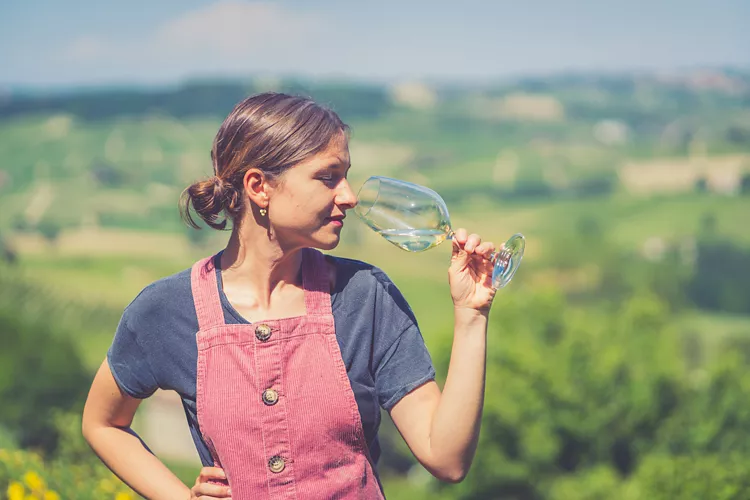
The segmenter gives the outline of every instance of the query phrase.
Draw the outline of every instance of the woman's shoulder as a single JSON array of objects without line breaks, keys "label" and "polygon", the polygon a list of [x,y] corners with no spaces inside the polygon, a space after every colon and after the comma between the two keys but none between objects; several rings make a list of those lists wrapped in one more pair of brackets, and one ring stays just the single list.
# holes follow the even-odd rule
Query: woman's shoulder
[{"label": "woman's shoulder", "polygon": [[338,256],[326,255],[327,260],[335,268],[336,282],[336,290],[341,290],[346,286],[358,285],[371,286],[375,285],[384,286],[394,286],[391,280],[383,270],[376,266],[362,261]]},{"label": "woman's shoulder", "polygon": [[376,310],[388,315],[397,309],[407,312],[411,317],[413,314],[404,296],[396,285],[383,270],[376,266],[362,261],[347,258],[327,256],[336,268],[335,284],[332,293],[335,305],[343,303],[352,304],[356,307],[367,308],[369,304]]},{"label": "woman's shoulder", "polygon": [[360,310],[371,310],[389,321],[399,321],[404,318],[408,318],[412,322],[416,322],[413,312],[405,298],[396,285],[383,270],[376,266],[362,261],[347,258],[327,256],[336,269],[336,278],[333,295],[334,309],[338,307],[353,308]]},{"label": "woman's shoulder", "polygon": [[191,283],[191,269],[186,269],[176,273],[156,280],[145,286],[126,307],[124,313],[127,318],[135,320],[141,323],[154,321],[157,317],[178,313],[190,308],[194,311]]}]

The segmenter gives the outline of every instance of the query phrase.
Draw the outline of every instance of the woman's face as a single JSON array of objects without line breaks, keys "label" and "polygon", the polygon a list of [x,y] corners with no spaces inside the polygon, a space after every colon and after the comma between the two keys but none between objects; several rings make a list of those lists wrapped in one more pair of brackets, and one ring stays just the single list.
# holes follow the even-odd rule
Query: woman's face
[{"label": "woman's face", "polygon": [[269,193],[268,217],[272,228],[280,244],[287,249],[306,247],[313,247],[329,251],[338,245],[346,211],[356,206],[356,196],[347,180],[347,174],[350,167],[350,160],[347,137],[343,133],[333,138],[325,150],[286,171]]}]

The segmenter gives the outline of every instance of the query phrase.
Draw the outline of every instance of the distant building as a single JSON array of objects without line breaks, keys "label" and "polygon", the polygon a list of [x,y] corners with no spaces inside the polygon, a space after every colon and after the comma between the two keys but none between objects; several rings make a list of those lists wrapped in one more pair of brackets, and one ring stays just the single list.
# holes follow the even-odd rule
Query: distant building
[{"label": "distant building", "polygon": [[743,180],[750,172],[750,155],[728,155],[717,157],[699,157],[652,159],[641,161],[628,161],[619,168],[618,174],[621,185],[632,194],[676,193],[703,190],[719,194],[734,195],[740,192]]},{"label": "distant building", "polygon": [[663,73],[657,76],[657,81],[664,83],[680,86],[696,91],[712,90],[732,95],[739,95],[748,90],[748,86],[746,82],[725,72],[720,70],[699,69],[692,71],[685,71],[673,73]]},{"label": "distant building", "polygon": [[499,102],[495,111],[500,118],[534,121],[563,121],[565,114],[564,106],[560,101],[551,95],[539,94],[515,93],[506,96]]},{"label": "distant building", "polygon": [[432,88],[424,84],[417,82],[405,82],[394,85],[390,90],[393,102],[409,107],[419,109],[429,109],[434,107],[437,102],[437,94]]},{"label": "distant building", "polygon": [[467,110],[470,115],[479,118],[497,121],[559,122],[565,120],[565,110],[563,104],[554,96],[540,93],[535,94],[520,92],[515,92],[499,97],[490,97],[485,95],[477,94],[470,97],[467,102]]}]

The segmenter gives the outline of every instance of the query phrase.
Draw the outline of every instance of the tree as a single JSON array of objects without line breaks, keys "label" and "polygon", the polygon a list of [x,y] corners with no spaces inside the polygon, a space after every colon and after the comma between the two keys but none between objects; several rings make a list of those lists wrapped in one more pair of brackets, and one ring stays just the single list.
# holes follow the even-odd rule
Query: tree
[{"label": "tree", "polygon": [[37,225],[37,229],[47,241],[51,244],[56,243],[58,237],[62,229],[62,227],[60,223],[48,217],[44,217]]},{"label": "tree", "polygon": [[513,300],[507,297],[497,327],[503,333],[491,334],[488,356],[487,390],[479,452],[469,478],[457,488],[462,498],[510,498],[527,499],[544,498],[557,480],[583,473],[593,467],[606,467],[617,480],[633,473],[644,450],[648,450],[662,423],[676,411],[681,392],[680,381],[684,375],[678,339],[668,328],[668,307],[651,294],[632,296],[611,310],[572,308],[558,292],[548,291]]},{"label": "tree", "polygon": [[744,195],[750,195],[750,172],[748,172],[743,175],[740,182],[740,193]]},{"label": "tree", "polygon": [[0,233],[0,260],[4,261],[9,264],[15,264],[17,260],[17,254],[8,241]]},{"label": "tree", "polygon": [[[55,321],[53,317],[38,316],[34,318],[19,314],[20,306],[4,302],[0,306],[0,343],[4,346],[0,351],[0,400],[4,402],[0,407],[0,420],[5,428],[17,438],[21,446],[51,450],[55,448],[57,440],[55,425],[50,416],[51,409],[69,410],[81,406],[89,378],[81,363],[78,353],[71,341],[55,331]],[[18,300],[40,300],[40,296],[29,294]],[[11,295],[5,294],[3,300]]]},{"label": "tree", "polygon": [[737,313],[750,313],[750,289],[746,286],[750,279],[750,251],[743,248],[728,240],[722,238],[718,235],[712,224],[711,228],[705,230],[697,246],[697,258],[694,272],[687,285],[687,295],[697,306],[704,309]]}]

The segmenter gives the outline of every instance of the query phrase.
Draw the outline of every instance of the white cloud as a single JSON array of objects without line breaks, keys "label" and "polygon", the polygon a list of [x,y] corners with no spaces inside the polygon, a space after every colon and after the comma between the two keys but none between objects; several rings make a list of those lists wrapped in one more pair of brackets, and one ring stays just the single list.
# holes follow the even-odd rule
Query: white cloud
[{"label": "white cloud", "polygon": [[269,2],[249,2],[226,0],[198,9],[185,12],[155,28],[153,32],[138,40],[118,40],[96,35],[81,36],[62,49],[62,60],[83,66],[111,66],[113,72],[141,72],[145,69],[158,72],[168,67],[171,72],[190,73],[204,69],[214,71],[242,71],[290,69],[303,62],[310,47],[309,40],[320,36],[326,28],[326,22],[318,16],[297,12]]},{"label": "white cloud", "polygon": [[273,3],[252,3],[232,1],[223,1],[199,10],[191,11],[161,26],[155,34],[154,41],[159,45],[165,45],[174,50],[190,50],[216,51],[228,56],[240,56],[270,45],[297,43],[314,34],[321,27],[321,21],[308,16],[304,17]]}]

